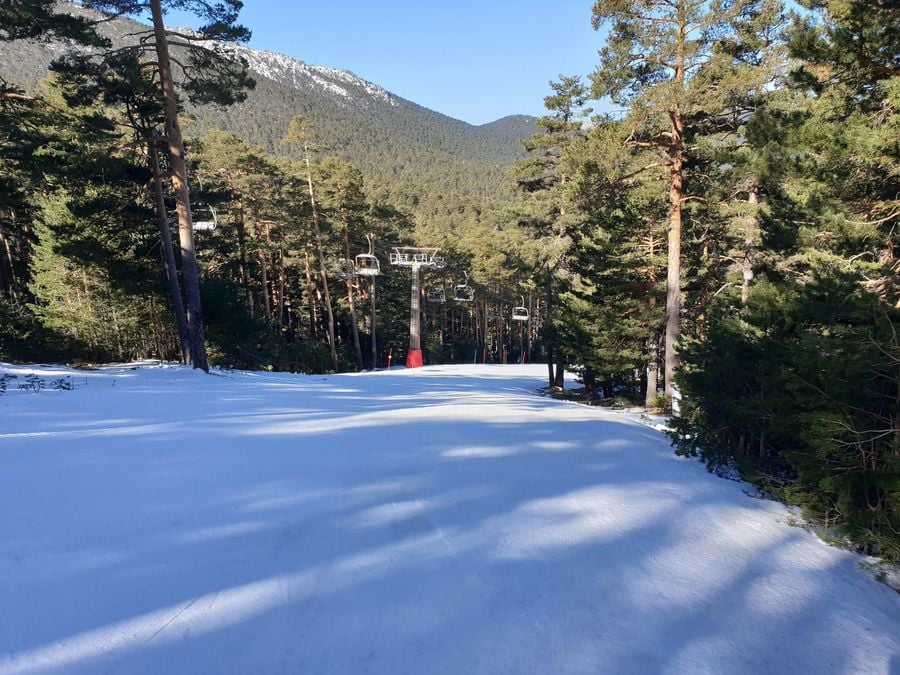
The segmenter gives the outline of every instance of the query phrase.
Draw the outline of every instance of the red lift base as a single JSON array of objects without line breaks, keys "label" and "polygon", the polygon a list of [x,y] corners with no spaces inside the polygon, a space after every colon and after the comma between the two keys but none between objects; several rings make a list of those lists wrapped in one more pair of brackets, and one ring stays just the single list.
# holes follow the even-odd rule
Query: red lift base
[{"label": "red lift base", "polygon": [[406,365],[407,368],[417,368],[423,366],[423,355],[421,349],[409,349],[407,354]]}]

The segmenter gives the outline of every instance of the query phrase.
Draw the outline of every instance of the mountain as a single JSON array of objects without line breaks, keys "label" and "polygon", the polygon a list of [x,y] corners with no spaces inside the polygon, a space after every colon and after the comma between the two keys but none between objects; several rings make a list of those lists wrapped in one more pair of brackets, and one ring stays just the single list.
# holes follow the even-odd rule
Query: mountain
[{"label": "mountain", "polygon": [[[243,103],[227,108],[186,106],[191,118],[184,124],[187,135],[200,136],[213,128],[228,131],[275,154],[283,152],[279,144],[293,115],[303,115],[311,120],[316,141],[322,153],[336,155],[358,166],[377,185],[405,186],[415,192],[416,185],[494,200],[512,192],[507,170],[522,154],[521,141],[533,134],[536,118],[522,115],[509,116],[480,127],[449,117],[398,96],[347,71],[307,63],[282,54],[240,46],[229,46],[230,50],[246,59],[258,84]],[[66,46],[54,42],[0,43],[0,76],[31,90],[47,73],[50,61],[65,52]],[[117,47],[135,41],[138,34],[149,27],[124,18],[103,23],[100,29]],[[65,9],[76,14],[89,11],[68,2]]]}]

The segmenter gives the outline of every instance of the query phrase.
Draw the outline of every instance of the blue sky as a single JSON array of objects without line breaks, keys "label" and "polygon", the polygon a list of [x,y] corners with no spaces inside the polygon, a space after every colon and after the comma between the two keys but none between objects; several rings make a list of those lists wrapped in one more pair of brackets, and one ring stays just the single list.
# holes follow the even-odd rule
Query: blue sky
[{"label": "blue sky", "polygon": [[[592,0],[516,0],[396,1],[348,0],[329,2],[293,2],[286,0],[246,0],[240,21],[254,32],[249,46],[284,53],[312,64],[346,69],[403,97],[447,115],[479,125],[510,114],[543,115],[543,97],[549,93],[548,82],[562,74],[588,74],[597,63],[601,37],[590,25]],[[170,25],[185,25],[186,19],[175,13],[166,19]]]}]

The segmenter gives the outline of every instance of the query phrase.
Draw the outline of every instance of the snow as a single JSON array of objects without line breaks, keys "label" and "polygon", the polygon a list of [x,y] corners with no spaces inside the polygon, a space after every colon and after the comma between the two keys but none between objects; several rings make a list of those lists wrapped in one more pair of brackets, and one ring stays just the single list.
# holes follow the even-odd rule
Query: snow
[{"label": "snow", "polygon": [[269,79],[289,85],[296,89],[317,88],[334,96],[367,105],[372,101],[380,101],[396,107],[398,103],[388,91],[347,71],[329,67],[309,64],[297,59],[279,53],[227,43],[217,43],[218,48],[229,54],[244,58],[252,70]]},{"label": "snow", "polygon": [[[317,88],[345,102],[354,102],[367,106],[372,102],[378,100],[395,107],[399,105],[390,92],[369,81],[360,78],[351,72],[330,67],[308,64],[301,60],[276,52],[251,48],[241,44],[217,41],[203,38],[202,33],[188,27],[175,27],[170,29],[173,33],[193,37],[197,44],[219,51],[236,60],[242,58],[246,60],[249,68],[263,77],[292,87],[296,89]],[[349,90],[339,82],[354,89],[355,93]]]},{"label": "snow", "polygon": [[803,528],[791,527],[786,507],[744,495],[745,486],[709,475],[699,463],[675,457],[664,436],[637,418],[535,395],[545,376],[545,366],[450,366],[354,375],[316,376],[242,372],[196,373],[178,367],[141,365],[76,371],[61,367],[0,367],[0,371],[72,379],[75,391],[22,391],[13,380],[0,406],[0,673],[457,673],[588,672],[793,673],[900,672],[900,597],[860,568],[858,556],[826,545]]}]

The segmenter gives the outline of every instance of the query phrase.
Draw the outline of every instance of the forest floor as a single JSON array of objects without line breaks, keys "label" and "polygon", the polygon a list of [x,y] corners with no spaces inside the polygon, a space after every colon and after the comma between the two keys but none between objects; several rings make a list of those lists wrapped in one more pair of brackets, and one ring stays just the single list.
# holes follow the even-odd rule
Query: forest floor
[{"label": "forest floor", "polygon": [[799,526],[787,506],[747,496],[748,485],[711,476],[700,463],[676,457],[665,436],[635,415],[539,396],[546,366],[453,366],[334,376],[220,371],[207,375],[172,366],[108,367],[90,371],[0,365],[0,371],[16,375],[0,399],[0,673],[635,673],[900,673],[900,596],[860,567],[859,555],[830,546]]}]

